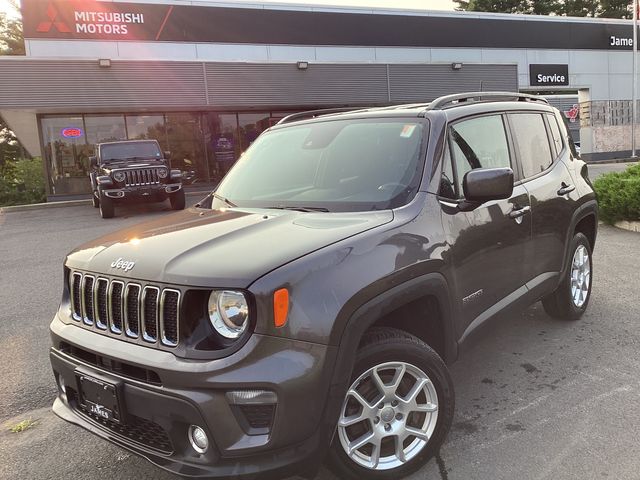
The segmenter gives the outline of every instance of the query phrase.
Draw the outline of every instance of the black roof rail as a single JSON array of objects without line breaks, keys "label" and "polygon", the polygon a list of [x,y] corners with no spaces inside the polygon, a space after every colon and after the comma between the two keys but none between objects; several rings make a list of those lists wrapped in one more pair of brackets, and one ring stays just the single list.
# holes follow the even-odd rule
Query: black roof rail
[{"label": "black roof rail", "polygon": [[548,105],[548,101],[543,97],[527,94],[508,92],[471,92],[465,93],[455,94],[439,97],[428,105],[426,110],[440,110],[449,107],[474,102],[501,101],[513,101],[536,102],[544,103]]},{"label": "black roof rail", "polygon": [[360,110],[364,109],[361,107],[340,107],[338,108],[332,108],[308,111],[296,113],[287,116],[281,119],[276,125],[284,124],[302,120],[315,118],[322,115],[326,115],[336,113],[341,113]]}]

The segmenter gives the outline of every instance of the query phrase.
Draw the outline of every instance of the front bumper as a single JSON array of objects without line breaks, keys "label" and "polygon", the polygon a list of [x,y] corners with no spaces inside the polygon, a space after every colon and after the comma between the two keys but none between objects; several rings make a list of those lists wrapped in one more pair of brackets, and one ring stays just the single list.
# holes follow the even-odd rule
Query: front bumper
[{"label": "front bumper", "polygon": [[[58,416],[147,459],[160,467],[182,476],[216,478],[281,478],[307,469],[313,471],[324,457],[330,436],[323,419],[336,352],[330,347],[258,335],[254,335],[242,349],[229,357],[212,361],[190,361],[179,359],[169,352],[161,351],[98,335],[72,325],[65,325],[56,318],[51,325],[53,344],[50,357],[56,379],[64,378],[67,394],[60,393],[54,404],[54,411]],[[126,418],[124,425],[116,425],[93,416],[78,404],[76,372],[116,381],[122,384],[122,397]],[[248,433],[238,413],[228,402],[226,392],[241,389],[264,389],[277,393],[278,401],[269,432]],[[198,454],[190,445],[187,434],[190,425],[202,426],[209,437],[210,447],[204,454]],[[131,370],[153,372],[154,382],[143,381],[130,375]],[[115,365],[129,367],[113,369]]]},{"label": "front bumper", "polygon": [[110,198],[116,199],[135,198],[143,198],[159,194],[170,195],[175,193],[182,189],[182,183],[171,183],[167,184],[146,185],[130,187],[114,188],[109,188],[101,190],[104,195]]}]

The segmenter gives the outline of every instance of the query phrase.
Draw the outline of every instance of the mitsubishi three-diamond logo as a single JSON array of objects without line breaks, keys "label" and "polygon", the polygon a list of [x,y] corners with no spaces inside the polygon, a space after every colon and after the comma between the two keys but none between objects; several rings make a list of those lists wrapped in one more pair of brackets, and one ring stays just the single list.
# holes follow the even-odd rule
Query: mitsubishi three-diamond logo
[{"label": "mitsubishi three-diamond logo", "polygon": [[56,30],[61,33],[70,33],[71,31],[67,24],[61,21],[55,21],[58,16],[58,11],[51,2],[48,5],[46,14],[49,20],[40,22],[38,26],[36,31],[41,33],[45,33],[50,32],[52,27],[55,27]]}]

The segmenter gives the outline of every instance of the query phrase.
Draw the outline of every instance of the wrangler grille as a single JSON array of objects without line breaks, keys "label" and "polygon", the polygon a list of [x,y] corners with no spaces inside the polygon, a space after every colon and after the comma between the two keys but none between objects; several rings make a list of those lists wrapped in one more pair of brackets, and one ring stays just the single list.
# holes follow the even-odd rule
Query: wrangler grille
[{"label": "wrangler grille", "polygon": [[124,333],[124,337],[131,340],[142,338],[145,342],[172,347],[178,346],[180,291],[168,288],[162,289],[150,285],[144,286],[137,283],[104,278],[73,271],[69,281],[72,317],[75,321],[119,336]]},{"label": "wrangler grille", "polygon": [[125,186],[139,186],[159,184],[160,180],[158,174],[158,168],[142,168],[140,169],[130,169],[124,171],[125,177]]}]

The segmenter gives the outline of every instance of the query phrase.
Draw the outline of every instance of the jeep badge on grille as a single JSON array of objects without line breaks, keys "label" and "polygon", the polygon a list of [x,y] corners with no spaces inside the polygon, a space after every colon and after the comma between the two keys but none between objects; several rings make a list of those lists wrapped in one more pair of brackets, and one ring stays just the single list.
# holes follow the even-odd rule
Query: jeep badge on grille
[{"label": "jeep badge on grille", "polygon": [[135,265],[135,261],[129,261],[121,259],[123,258],[118,258],[118,259],[111,263],[111,268],[115,268],[125,270],[123,271],[127,272],[133,269]]}]

